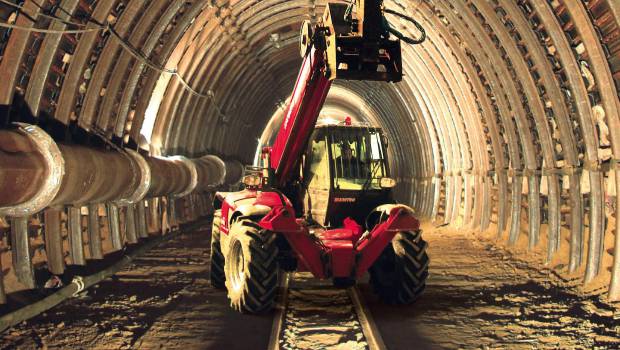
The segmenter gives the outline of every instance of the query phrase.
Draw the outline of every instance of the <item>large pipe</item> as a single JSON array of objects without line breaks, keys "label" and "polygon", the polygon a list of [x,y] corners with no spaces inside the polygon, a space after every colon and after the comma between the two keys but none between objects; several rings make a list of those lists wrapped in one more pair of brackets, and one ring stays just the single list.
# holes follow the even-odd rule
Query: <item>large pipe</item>
[{"label": "large pipe", "polygon": [[47,207],[65,205],[80,206],[103,203],[114,203],[124,206],[139,202],[145,199],[163,196],[183,197],[195,191],[213,190],[222,185],[230,185],[239,181],[243,173],[243,167],[239,162],[231,160],[225,162],[212,155],[193,160],[183,157],[160,158],[143,156],[133,151],[106,151],[75,145],[58,145],[42,130],[36,126],[21,124],[19,128],[14,130],[0,130],[0,214],[13,217],[24,217],[35,213]]},{"label": "large pipe", "polygon": [[227,163],[223,161],[218,157],[211,155],[205,156],[195,160],[196,168],[199,179],[207,179],[210,181],[198,181],[196,190],[201,191],[209,190],[221,185],[226,184],[226,175],[233,170],[232,167],[227,169]]},{"label": "large pipe", "polygon": [[124,153],[113,151],[100,151],[84,147],[60,145],[60,149],[65,162],[65,174],[62,179],[62,184],[52,204],[69,205],[110,202],[128,198],[138,186],[139,177],[135,175],[135,166],[133,160]]},{"label": "large pipe", "polygon": [[15,217],[25,217],[40,211],[49,205],[60,189],[61,181],[64,174],[64,160],[57,145],[47,133],[35,126],[23,124],[18,124],[19,128],[15,130],[0,130],[0,199],[0,215]]},{"label": "large pipe", "polygon": [[231,159],[225,161],[225,171],[226,171],[225,175],[224,184],[227,185],[233,185],[239,183],[244,175],[245,171],[243,164],[237,160]]},{"label": "large pipe", "polygon": [[147,197],[157,197],[165,195],[173,195],[188,194],[194,186],[194,181],[197,181],[195,174],[195,166],[193,169],[190,161],[186,158],[177,157],[173,158],[147,158],[147,162],[152,171],[153,175],[151,185],[148,192]]}]

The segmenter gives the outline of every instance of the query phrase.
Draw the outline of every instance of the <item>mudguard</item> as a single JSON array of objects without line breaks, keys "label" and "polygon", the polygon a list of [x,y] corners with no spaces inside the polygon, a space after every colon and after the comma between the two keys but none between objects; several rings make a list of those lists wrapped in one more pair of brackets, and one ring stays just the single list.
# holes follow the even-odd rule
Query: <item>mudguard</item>
[{"label": "mudguard", "polygon": [[373,227],[387,219],[394,208],[402,208],[403,212],[413,216],[415,215],[415,210],[408,206],[401,204],[384,204],[377,207],[370,212],[365,221],[366,227],[370,231]]},{"label": "mudguard", "polygon": [[[268,214],[272,209],[271,207],[265,205],[259,204],[242,204],[236,208],[231,218],[237,219],[242,218],[260,218]],[[233,224],[230,221],[229,224]]]},{"label": "mudguard", "polygon": [[381,219],[373,228],[371,231],[361,237],[355,248],[358,253],[358,257],[356,274],[358,278],[362,276],[375,261],[398,232],[405,231],[414,231],[419,229],[420,223],[413,215],[413,209],[403,205],[396,205],[384,205],[380,206],[378,212],[382,214],[388,213],[386,220]]}]

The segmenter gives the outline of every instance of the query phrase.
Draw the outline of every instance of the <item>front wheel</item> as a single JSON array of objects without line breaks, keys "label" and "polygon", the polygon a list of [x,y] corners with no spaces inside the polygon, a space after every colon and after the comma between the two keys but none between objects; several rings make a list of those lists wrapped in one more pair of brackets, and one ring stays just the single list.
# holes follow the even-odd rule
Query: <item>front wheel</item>
[{"label": "front wheel", "polygon": [[210,281],[212,286],[219,289],[225,288],[225,278],[226,280],[224,269],[224,257],[221,250],[220,241],[221,210],[216,210],[213,215],[212,230],[211,229],[210,263]]},{"label": "front wheel", "polygon": [[394,304],[408,304],[414,302],[421,295],[425,288],[428,271],[429,259],[426,251],[427,243],[422,239],[420,230],[412,232],[399,232],[385,249],[369,270],[370,276],[370,283],[377,294],[385,303]]},{"label": "front wheel", "polygon": [[275,299],[278,282],[278,266],[277,261],[278,249],[275,241],[276,235],[261,228],[255,223],[249,220],[241,220],[231,225],[229,248],[225,263],[226,285],[232,309],[247,313],[258,313],[270,309],[273,305]]}]

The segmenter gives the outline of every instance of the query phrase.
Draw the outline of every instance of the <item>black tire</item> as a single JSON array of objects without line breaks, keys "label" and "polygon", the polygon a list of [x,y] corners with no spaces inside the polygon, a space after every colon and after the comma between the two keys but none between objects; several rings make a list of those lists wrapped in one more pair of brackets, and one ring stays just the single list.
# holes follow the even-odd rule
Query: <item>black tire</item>
[{"label": "black tire", "polygon": [[278,251],[275,234],[264,230],[255,223],[249,220],[241,220],[231,225],[229,249],[226,258],[225,270],[228,295],[232,308],[243,313],[257,313],[271,309],[275,299],[278,283],[278,268],[277,259]]},{"label": "black tire", "polygon": [[213,215],[213,220],[211,234],[210,264],[210,283],[214,288],[223,289],[225,288],[225,278],[224,265],[225,261],[221,250],[220,241],[221,210],[216,210]]},{"label": "black tire", "polygon": [[413,232],[399,232],[374,263],[369,270],[370,276],[370,282],[376,294],[381,298],[383,302],[390,304],[408,304],[417,300],[425,289],[428,272],[429,259],[426,251],[427,243],[422,239],[420,230]]}]

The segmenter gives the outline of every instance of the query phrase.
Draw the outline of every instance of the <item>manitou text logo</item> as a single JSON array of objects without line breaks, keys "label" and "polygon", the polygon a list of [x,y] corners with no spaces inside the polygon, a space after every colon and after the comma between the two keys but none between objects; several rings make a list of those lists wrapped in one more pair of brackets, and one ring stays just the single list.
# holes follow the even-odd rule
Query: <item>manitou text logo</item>
[{"label": "manitou text logo", "polygon": [[335,202],[338,203],[352,203],[356,202],[356,198],[337,198],[339,197],[335,198]]}]

